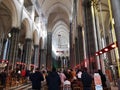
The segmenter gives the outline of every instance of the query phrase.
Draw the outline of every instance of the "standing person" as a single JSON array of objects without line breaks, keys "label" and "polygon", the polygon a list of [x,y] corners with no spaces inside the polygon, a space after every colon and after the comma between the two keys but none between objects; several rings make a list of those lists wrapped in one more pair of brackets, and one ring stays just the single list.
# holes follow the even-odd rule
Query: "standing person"
[{"label": "standing person", "polygon": [[59,74],[61,81],[61,86],[63,86],[63,84],[66,78],[65,74],[64,74],[61,70]]},{"label": "standing person", "polygon": [[106,82],[106,78],[104,74],[103,74],[101,70],[98,70],[98,72],[101,78],[103,88],[106,88],[107,87]]},{"label": "standing person", "polygon": [[36,68],[35,70],[35,74],[34,72],[30,77],[31,82],[32,80],[32,89],[35,90],[41,90],[41,81],[45,80],[44,79],[42,74],[39,70],[39,68]]},{"label": "standing person", "polygon": [[60,86],[61,82],[60,78],[57,72],[56,73],[56,68],[53,67],[52,70],[52,72],[49,72],[47,77],[46,78],[47,83],[48,87],[48,90],[60,90]]},{"label": "standing person", "polygon": [[92,77],[89,73],[88,75],[87,68],[85,68],[84,67],[83,72],[81,76],[81,80],[83,85],[83,90],[92,90],[91,86],[92,84]]},{"label": "standing person", "polygon": [[7,75],[5,70],[4,69],[1,73],[1,86],[2,84],[4,88],[6,85],[6,81]]},{"label": "standing person", "polygon": [[61,90],[71,90],[71,83],[67,77],[63,84],[63,89]]},{"label": "standing person", "polygon": [[77,74],[76,72],[78,80],[81,80],[82,70],[78,69]]}]

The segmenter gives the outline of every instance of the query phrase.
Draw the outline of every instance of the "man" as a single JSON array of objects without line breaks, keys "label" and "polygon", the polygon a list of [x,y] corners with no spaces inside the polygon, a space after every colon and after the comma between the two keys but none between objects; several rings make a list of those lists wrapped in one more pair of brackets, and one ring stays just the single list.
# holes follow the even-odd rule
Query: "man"
[{"label": "man", "polygon": [[5,70],[4,69],[1,73],[0,78],[1,76],[1,86],[2,84],[5,88],[6,84],[6,81],[7,75]]},{"label": "man", "polygon": [[106,77],[100,69],[99,68],[98,72],[101,78],[103,88],[106,88],[107,87],[106,82]]},{"label": "man", "polygon": [[48,90],[60,90],[60,86],[61,82],[60,78],[57,72],[56,73],[56,68],[53,67],[52,70],[52,72],[49,72],[47,77],[46,78],[47,83],[48,87]]},{"label": "man", "polygon": [[36,68],[35,73],[34,73],[30,75],[30,79],[32,82],[32,89],[35,90],[41,90],[41,81],[45,80],[44,79],[42,74],[39,70],[39,68]]},{"label": "man", "polygon": [[88,74],[87,69],[88,68],[84,68],[83,72],[81,76],[81,80],[83,85],[83,90],[92,90],[91,86],[92,82],[92,78],[91,75]]}]

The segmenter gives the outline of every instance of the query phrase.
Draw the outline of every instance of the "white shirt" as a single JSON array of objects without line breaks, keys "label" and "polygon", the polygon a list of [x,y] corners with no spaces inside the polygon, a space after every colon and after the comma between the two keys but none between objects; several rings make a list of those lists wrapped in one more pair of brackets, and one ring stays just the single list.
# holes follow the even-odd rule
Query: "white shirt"
[{"label": "white shirt", "polygon": [[77,75],[79,79],[80,77],[81,79],[82,72],[80,70]]},{"label": "white shirt", "polygon": [[71,85],[71,82],[67,80],[65,80],[64,83],[64,85]]}]

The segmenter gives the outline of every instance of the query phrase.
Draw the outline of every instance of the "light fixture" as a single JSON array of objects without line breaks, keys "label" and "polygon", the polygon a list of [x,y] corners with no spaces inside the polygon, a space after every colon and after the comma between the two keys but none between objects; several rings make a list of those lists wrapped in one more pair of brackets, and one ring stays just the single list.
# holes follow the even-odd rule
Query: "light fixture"
[{"label": "light fixture", "polygon": [[113,48],[115,48],[117,46],[114,44],[110,46]]},{"label": "light fixture", "polygon": [[99,53],[102,54],[104,52],[100,51]]},{"label": "light fixture", "polygon": [[99,53],[94,54],[97,56],[98,54]]},{"label": "light fixture", "polygon": [[96,56],[102,54],[115,48],[119,46],[118,45],[117,41],[113,43],[104,48],[99,51],[95,53]]},{"label": "light fixture", "polygon": [[106,51],[108,51],[108,48],[103,49]]},{"label": "light fixture", "polygon": [[112,24],[115,24],[114,18],[112,18]]}]

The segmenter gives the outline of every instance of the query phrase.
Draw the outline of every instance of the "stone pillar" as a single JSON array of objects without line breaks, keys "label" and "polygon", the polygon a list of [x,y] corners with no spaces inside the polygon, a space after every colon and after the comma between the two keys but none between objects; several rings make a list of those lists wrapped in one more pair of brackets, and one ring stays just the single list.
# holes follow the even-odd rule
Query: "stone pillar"
[{"label": "stone pillar", "polygon": [[39,65],[39,45],[34,45],[34,57],[33,55],[34,59],[33,57],[34,63],[34,65],[38,67]]},{"label": "stone pillar", "polygon": [[50,32],[46,33],[48,34],[47,37],[47,56],[46,67],[49,69],[51,69],[52,65],[52,54],[51,56],[52,50],[52,33]]},{"label": "stone pillar", "polygon": [[[5,58],[7,60],[9,60],[9,56],[10,46],[10,40],[8,38],[7,48]],[[5,49],[5,48],[4,47],[4,49]]]},{"label": "stone pillar", "polygon": [[6,58],[7,54],[8,44],[9,43],[8,39],[5,40],[4,49],[3,47],[4,51],[3,49],[3,55],[2,60],[8,60]]},{"label": "stone pillar", "polygon": [[70,28],[69,37],[70,41],[69,39],[70,43],[69,41],[70,47],[70,67],[73,68],[75,64],[75,62],[73,60],[73,53],[72,40],[72,23],[70,21]]},{"label": "stone pillar", "polygon": [[118,44],[119,58],[120,56],[120,0],[111,0],[112,9],[113,15],[115,22],[115,28],[116,36]]},{"label": "stone pillar", "polygon": [[83,60],[84,60],[84,52],[83,41],[83,37],[82,28],[79,24],[78,29],[78,44],[79,54],[78,52],[79,56],[79,63],[80,65],[80,61]]},{"label": "stone pillar", "polygon": [[86,43],[86,52],[87,56],[86,54],[87,58],[88,62],[87,61],[88,67],[88,72],[89,70],[91,74],[92,73],[94,69],[93,66],[94,65],[96,64],[92,64],[92,60],[91,59],[95,54],[96,51],[95,44],[94,30],[93,25],[92,15],[91,8],[91,4],[90,0],[85,0],[84,3],[84,13],[85,19],[84,17],[85,21],[85,29]]},{"label": "stone pillar", "polygon": [[41,67],[43,64],[46,68],[46,50],[45,49],[41,49],[40,52],[41,53],[40,56],[41,54],[40,59],[41,57],[40,61],[41,59],[40,63]]},{"label": "stone pillar", "polygon": [[80,58],[79,51],[79,45],[78,38],[75,38],[75,56],[76,64],[77,66],[80,62]]},{"label": "stone pillar", "polygon": [[23,61],[27,66],[26,67],[29,71],[30,69],[31,60],[32,54],[32,40],[30,38],[26,38],[24,46],[23,55]]},{"label": "stone pillar", "polygon": [[[96,7],[97,9],[97,7],[95,2],[92,2],[91,5],[92,18],[93,22],[93,32],[94,30],[93,34],[94,32],[95,46],[95,51],[96,49],[95,53],[96,52],[100,49],[102,49],[101,46],[101,42],[100,33],[99,29],[100,31],[99,22],[97,11]],[[96,70],[99,69],[101,69],[99,56],[97,56],[93,59],[95,59],[93,63],[93,68],[94,66],[94,64],[95,60],[97,65],[95,66],[97,66]],[[103,56],[102,54],[101,56],[101,60],[102,58],[101,63],[104,63]],[[105,67],[104,69],[104,65],[102,70],[104,71]],[[101,11],[100,12],[101,14]],[[104,32],[104,29],[103,30]],[[99,46],[99,47],[98,48],[98,46]],[[95,68],[94,67],[94,69],[95,69]]]},{"label": "stone pillar", "polygon": [[19,33],[19,29],[17,28],[12,28],[10,34],[11,32],[10,43],[9,56],[8,58],[9,62],[8,66],[11,66],[12,69],[16,68],[16,64],[18,51],[18,43]]},{"label": "stone pillar", "polygon": [[[118,56],[116,58],[118,67],[119,79],[120,77],[120,29],[119,31],[120,27],[120,14],[119,16],[120,12],[120,1],[118,0],[113,1],[115,0],[113,0],[109,0],[111,1],[112,11],[115,23],[115,32],[118,46],[119,57],[117,54],[117,50],[116,52],[116,56]],[[110,2],[109,1],[109,3],[110,3]],[[110,6],[110,5],[109,4],[109,6]]]}]

